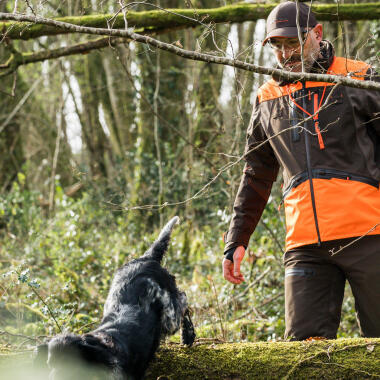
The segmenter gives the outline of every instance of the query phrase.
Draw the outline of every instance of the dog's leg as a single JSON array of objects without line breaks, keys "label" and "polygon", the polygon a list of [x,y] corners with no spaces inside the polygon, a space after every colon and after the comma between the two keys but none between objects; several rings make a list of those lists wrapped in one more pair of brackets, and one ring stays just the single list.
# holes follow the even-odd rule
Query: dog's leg
[{"label": "dog's leg", "polygon": [[196,336],[193,324],[191,318],[191,313],[189,309],[187,309],[183,317],[181,324],[181,343],[189,347],[193,344],[194,341]]},{"label": "dog's leg", "polygon": [[180,301],[182,309],[181,332],[181,343],[185,345],[190,347],[193,343],[194,341],[196,336],[193,324],[191,318],[191,312],[188,306],[187,299],[185,292],[180,292]]}]

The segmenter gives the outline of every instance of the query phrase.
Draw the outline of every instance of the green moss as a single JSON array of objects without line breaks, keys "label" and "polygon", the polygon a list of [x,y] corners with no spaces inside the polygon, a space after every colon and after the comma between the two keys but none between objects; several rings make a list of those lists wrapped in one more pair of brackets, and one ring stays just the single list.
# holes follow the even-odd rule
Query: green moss
[{"label": "green moss", "polygon": [[184,348],[177,345],[163,346],[157,356],[157,360],[151,365],[147,379],[156,379],[160,376],[165,376],[171,379],[284,379],[355,379],[380,377],[380,339],[342,339],[331,341],[301,342],[271,342],[267,343],[215,344],[200,345],[192,348]]},{"label": "green moss", "polygon": [[[147,380],[155,380],[161,376],[173,380],[184,379],[233,379],[238,380],[265,379],[363,379],[380,378],[380,339],[346,339],[305,342],[270,342],[223,344],[204,344],[196,343],[195,347],[186,348],[174,343],[170,343],[161,347],[150,367],[146,376]],[[17,366],[28,368],[31,364],[33,356],[31,352],[11,352],[5,347],[0,347],[0,369],[12,367],[12,363],[17,362]]]}]

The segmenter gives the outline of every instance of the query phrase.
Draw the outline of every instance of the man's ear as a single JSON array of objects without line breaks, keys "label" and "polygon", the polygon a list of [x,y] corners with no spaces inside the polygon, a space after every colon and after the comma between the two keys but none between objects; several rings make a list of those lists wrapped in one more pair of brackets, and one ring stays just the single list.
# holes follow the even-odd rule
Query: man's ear
[{"label": "man's ear", "polygon": [[313,29],[314,34],[318,42],[321,42],[323,37],[323,26],[321,24],[317,24]]}]

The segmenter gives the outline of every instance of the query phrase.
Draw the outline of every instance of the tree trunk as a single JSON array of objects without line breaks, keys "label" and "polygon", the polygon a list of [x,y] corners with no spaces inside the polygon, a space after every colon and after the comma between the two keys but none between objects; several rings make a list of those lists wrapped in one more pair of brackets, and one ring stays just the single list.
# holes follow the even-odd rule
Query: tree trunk
[{"label": "tree trunk", "polygon": [[106,82],[104,72],[101,71],[102,63],[99,55],[95,53],[87,56],[78,62],[75,71],[80,86],[83,109],[81,117],[83,137],[88,151],[90,168],[92,177],[98,177],[107,178],[107,173],[106,154],[109,153],[108,148],[108,139],[103,130],[99,120],[99,113],[98,108],[100,103],[99,98],[99,93]]}]

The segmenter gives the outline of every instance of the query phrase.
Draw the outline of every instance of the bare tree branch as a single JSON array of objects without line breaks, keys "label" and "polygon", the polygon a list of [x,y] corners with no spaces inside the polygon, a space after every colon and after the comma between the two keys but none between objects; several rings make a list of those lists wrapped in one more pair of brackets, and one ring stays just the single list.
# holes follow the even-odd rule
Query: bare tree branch
[{"label": "bare tree branch", "polygon": [[104,37],[91,41],[87,41],[83,43],[76,44],[72,46],[59,48],[50,50],[45,50],[34,53],[25,53],[13,52],[8,61],[0,66],[0,70],[8,69],[0,74],[0,77],[8,75],[16,70],[19,66],[58,58],[78,54],[84,54],[93,50],[128,42],[123,38],[116,38]]},{"label": "bare tree branch", "polygon": [[373,81],[351,79],[347,77],[333,75],[289,72],[278,69],[263,67],[241,61],[183,49],[173,45],[158,40],[146,35],[141,35],[128,30],[124,30],[97,28],[80,26],[45,18],[7,13],[0,13],[0,20],[13,20],[53,26],[69,31],[79,33],[101,35],[105,35],[117,37],[129,38],[137,42],[143,43],[171,53],[175,54],[184,58],[211,63],[227,65],[245,70],[268,75],[274,74],[280,78],[291,81],[301,80],[334,83],[356,88],[376,90],[380,90],[380,84]]}]

